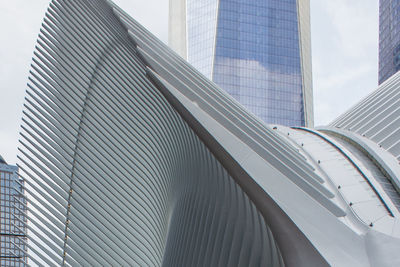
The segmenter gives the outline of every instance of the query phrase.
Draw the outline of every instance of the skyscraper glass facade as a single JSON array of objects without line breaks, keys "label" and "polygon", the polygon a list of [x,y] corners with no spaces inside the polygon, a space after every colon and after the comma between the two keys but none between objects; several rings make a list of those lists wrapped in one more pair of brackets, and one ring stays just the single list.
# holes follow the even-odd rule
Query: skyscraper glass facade
[{"label": "skyscraper glass facade", "polygon": [[396,0],[380,0],[379,5],[379,84],[385,81],[395,73],[400,70],[400,1]]},{"label": "skyscraper glass facade", "polygon": [[[24,252],[26,249],[26,225],[25,208],[26,202],[23,194],[23,190],[17,182],[19,178],[17,174],[18,168],[15,166],[7,165],[4,161],[0,161],[0,188],[1,192],[0,199],[0,248],[1,252],[0,257],[0,266],[26,266],[26,257]],[[18,182],[22,184],[24,182],[20,181]]]},{"label": "skyscraper glass facade", "polygon": [[298,6],[296,0],[250,0],[246,1],[230,0],[213,0],[201,1],[187,0],[187,23],[188,61],[230,94],[253,113],[268,123],[296,126],[304,126],[305,122],[300,44],[299,35]]},{"label": "skyscraper glass facade", "polygon": [[189,28],[187,41],[188,41],[188,57],[188,61],[196,63],[195,67],[210,79],[211,79],[212,73],[213,58],[215,42],[216,27],[218,0],[206,0],[202,1],[188,1],[187,4],[188,28]]}]

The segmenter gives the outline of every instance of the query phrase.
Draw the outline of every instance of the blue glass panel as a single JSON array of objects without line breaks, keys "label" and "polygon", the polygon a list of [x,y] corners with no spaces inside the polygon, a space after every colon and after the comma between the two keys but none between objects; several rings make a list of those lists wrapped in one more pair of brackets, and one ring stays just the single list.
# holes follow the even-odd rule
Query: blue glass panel
[{"label": "blue glass panel", "polygon": [[243,1],[231,0],[220,0],[219,6],[215,54],[213,74],[213,80],[252,112],[266,122],[294,126],[304,126],[304,114],[302,96],[302,82],[296,0],[270,0],[266,1],[254,0]]},{"label": "blue glass panel", "polygon": [[383,82],[399,70],[400,70],[400,1],[396,0],[380,0],[379,13],[379,85]]}]

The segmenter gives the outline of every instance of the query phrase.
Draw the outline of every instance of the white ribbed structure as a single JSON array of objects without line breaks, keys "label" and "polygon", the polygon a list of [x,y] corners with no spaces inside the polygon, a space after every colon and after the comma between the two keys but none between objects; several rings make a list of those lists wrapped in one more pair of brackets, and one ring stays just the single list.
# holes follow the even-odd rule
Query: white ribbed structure
[{"label": "white ribbed structure", "polygon": [[400,73],[397,73],[389,79],[379,86],[379,88],[357,104],[351,109],[330,124],[330,126],[353,132],[366,137],[384,148],[400,161],[400,107],[398,104],[400,100],[400,90],[398,89],[400,85]]},{"label": "white ribbed structure", "polygon": [[26,178],[31,226],[29,236],[30,260],[31,264],[59,265],[167,265],[218,264],[227,265],[245,264],[282,265],[282,259],[263,217],[220,164],[146,76],[146,69],[130,36],[138,34],[141,41],[152,37],[141,28],[127,30],[122,26],[127,23],[138,28],[136,23],[124,15],[122,24],[110,4],[104,1],[77,1],[52,1],[46,15],[35,52],[25,106],[21,137],[20,159],[21,176]]}]

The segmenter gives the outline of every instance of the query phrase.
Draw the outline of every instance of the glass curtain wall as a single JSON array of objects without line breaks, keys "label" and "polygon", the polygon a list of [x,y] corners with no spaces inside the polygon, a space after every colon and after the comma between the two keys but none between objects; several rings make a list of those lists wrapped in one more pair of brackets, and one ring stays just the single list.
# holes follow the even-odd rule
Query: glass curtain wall
[{"label": "glass curtain wall", "polygon": [[297,4],[297,0],[249,0],[245,1],[231,0],[208,0],[201,4],[208,8],[194,7],[200,5],[197,1],[188,0],[187,8],[188,20],[188,61],[225,90],[249,110],[267,123],[294,126],[304,126],[304,107],[302,91],[302,81]]},{"label": "glass curtain wall", "polygon": [[[17,167],[4,164],[0,164],[0,188],[1,192],[0,197],[0,248],[1,252],[0,257],[0,266],[25,266],[26,258],[24,252],[19,249],[26,250],[25,241],[26,243],[26,229],[25,225],[26,221],[25,212],[25,207],[26,203],[23,194],[23,189],[16,181],[19,179],[17,173],[18,168]],[[22,184],[24,182],[18,181]]]},{"label": "glass curtain wall", "polygon": [[379,13],[379,84],[385,81],[395,73],[400,70],[400,1],[396,0],[380,0]]}]

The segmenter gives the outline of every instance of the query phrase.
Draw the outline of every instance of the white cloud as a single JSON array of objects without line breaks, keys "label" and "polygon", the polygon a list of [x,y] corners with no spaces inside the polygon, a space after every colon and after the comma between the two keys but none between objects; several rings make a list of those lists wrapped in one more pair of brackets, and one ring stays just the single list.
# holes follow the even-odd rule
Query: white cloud
[{"label": "white cloud", "polygon": [[114,0],[115,3],[136,20],[140,23],[147,29],[157,36],[161,40],[166,43],[168,42],[168,6],[169,0],[145,0],[147,1],[139,0]]},{"label": "white cloud", "polygon": [[378,27],[378,1],[372,0],[339,0],[331,1],[311,0],[313,76],[315,112],[315,125],[327,124],[377,87]]},{"label": "white cloud", "polygon": [[1,34],[0,45],[0,135],[0,153],[8,163],[15,163],[17,150],[18,132],[22,114],[22,107],[27,78],[35,41],[46,9],[48,4],[48,0],[37,0],[33,1],[21,0],[15,0],[11,1],[0,1],[0,9],[3,13],[0,17],[0,30]]}]

